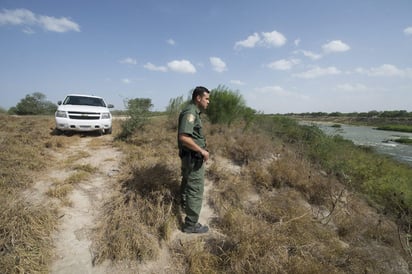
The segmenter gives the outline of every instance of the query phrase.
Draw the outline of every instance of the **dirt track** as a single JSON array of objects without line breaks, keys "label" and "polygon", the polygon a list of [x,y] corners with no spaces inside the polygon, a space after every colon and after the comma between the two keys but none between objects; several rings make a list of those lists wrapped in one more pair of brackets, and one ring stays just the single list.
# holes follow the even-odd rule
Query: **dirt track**
[{"label": "dirt track", "polygon": [[[118,180],[117,176],[121,171],[122,152],[112,146],[113,137],[109,135],[103,136],[87,136],[79,138],[75,136],[63,138],[72,138],[71,145],[53,154],[56,162],[66,163],[62,171],[52,167],[44,173],[41,180],[37,182],[32,191],[26,194],[32,201],[41,203],[55,199],[55,203],[60,204],[59,218],[59,224],[53,236],[55,247],[53,261],[49,268],[51,273],[168,273],[172,268],[168,244],[162,244],[158,260],[142,264],[128,263],[112,265],[109,261],[93,267],[92,233],[99,216],[99,211],[105,201],[110,198],[113,186]],[[76,167],[90,165],[94,171],[88,179],[75,184],[73,188],[67,196],[68,200],[65,204],[55,198],[51,198],[45,193],[58,184],[61,184],[76,172]],[[207,180],[205,186],[205,197],[200,222],[205,223],[213,216],[213,212],[206,202],[206,195],[212,183]],[[185,234],[177,230],[172,233],[170,241],[181,241],[195,236]]]},{"label": "dirt track", "polygon": [[[86,137],[78,139],[72,138],[80,141],[74,142],[73,146],[55,156],[62,162],[69,157],[78,153],[82,153],[88,156],[68,164],[71,166],[78,165],[91,165],[96,171],[86,182],[82,182],[76,185],[74,189],[68,196],[71,206],[67,206],[62,209],[62,215],[60,227],[54,237],[56,246],[55,255],[55,260],[51,267],[51,273],[82,273],[101,272],[92,268],[92,261],[93,255],[90,248],[91,244],[90,237],[101,204],[110,192],[109,187],[116,179],[115,175],[119,170],[119,164],[121,157],[121,153],[111,146],[111,136],[104,136],[100,137]],[[93,138],[104,138],[104,141],[98,146],[89,146]],[[58,178],[59,181],[65,181],[64,176],[69,176],[71,172],[61,174],[64,178]]]}]

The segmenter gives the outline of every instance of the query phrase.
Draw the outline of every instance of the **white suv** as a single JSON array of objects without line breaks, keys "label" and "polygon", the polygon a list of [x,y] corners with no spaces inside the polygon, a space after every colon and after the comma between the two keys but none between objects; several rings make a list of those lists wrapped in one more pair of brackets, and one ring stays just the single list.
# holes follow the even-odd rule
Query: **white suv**
[{"label": "white suv", "polygon": [[112,116],[108,108],[113,108],[114,106],[106,103],[102,97],[90,95],[76,94],[70,94],[62,101],[58,101],[58,107],[55,114],[56,128],[59,131],[98,131],[105,134],[112,134]]}]

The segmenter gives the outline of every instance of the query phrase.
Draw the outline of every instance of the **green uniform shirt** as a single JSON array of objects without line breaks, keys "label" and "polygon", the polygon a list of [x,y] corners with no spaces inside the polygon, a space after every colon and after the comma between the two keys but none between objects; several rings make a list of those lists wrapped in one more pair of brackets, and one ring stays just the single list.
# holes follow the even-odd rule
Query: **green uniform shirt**
[{"label": "green uniform shirt", "polygon": [[[206,148],[206,141],[202,131],[202,123],[200,117],[200,111],[198,107],[193,103],[189,103],[182,111],[179,116],[178,131],[178,135],[183,133],[191,136],[194,141],[198,145],[202,148]],[[178,141],[179,149],[182,149],[182,144]]]}]

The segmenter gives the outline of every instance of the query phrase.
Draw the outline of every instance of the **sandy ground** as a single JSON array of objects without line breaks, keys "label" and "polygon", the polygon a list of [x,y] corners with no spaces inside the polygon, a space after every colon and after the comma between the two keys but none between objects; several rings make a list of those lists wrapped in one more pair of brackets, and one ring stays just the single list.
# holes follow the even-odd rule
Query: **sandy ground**
[{"label": "sandy ground", "polygon": [[[92,266],[92,259],[90,235],[94,225],[103,201],[110,192],[108,188],[111,184],[110,180],[116,180],[116,175],[119,170],[119,164],[121,157],[121,153],[111,146],[111,136],[103,136],[99,137],[86,137],[82,138],[58,157],[66,158],[77,153],[85,153],[89,156],[77,160],[74,164],[86,165],[88,164],[97,170],[89,180],[76,185],[75,189],[68,195],[72,206],[63,207],[61,225],[54,237],[56,247],[55,254],[55,259],[51,267],[51,273],[105,273],[105,268],[97,268]],[[105,138],[101,146],[90,146],[89,144],[95,138]]]},{"label": "sandy ground", "polygon": [[[58,170],[51,168],[43,174],[42,180],[38,181],[30,192],[25,194],[33,201],[38,203],[49,202],[50,198],[45,193],[55,184],[63,181],[74,173],[73,167],[80,165],[89,165],[95,168],[96,172],[86,181],[78,183],[68,195],[70,205],[62,206],[59,213],[60,219],[59,226],[53,236],[55,248],[53,261],[49,268],[51,273],[62,274],[85,273],[170,273],[173,268],[168,244],[178,241],[190,240],[198,235],[182,233],[179,229],[173,232],[169,243],[161,243],[159,259],[139,264],[127,262],[114,265],[109,262],[105,262],[96,266],[92,264],[93,257],[92,250],[91,234],[96,224],[100,209],[111,193],[110,186],[116,183],[122,157],[122,153],[112,146],[113,137],[109,135],[103,136],[88,136],[80,138],[72,137],[72,145],[54,154],[55,161],[66,161],[71,158],[76,159],[75,155],[81,154],[85,156],[68,164],[64,170]],[[207,225],[214,214],[207,202],[208,192],[213,183],[206,179],[203,206],[199,222]],[[92,141],[97,138],[101,139],[97,143]],[[212,227],[210,233],[215,233]],[[56,203],[60,202],[56,199]]]}]

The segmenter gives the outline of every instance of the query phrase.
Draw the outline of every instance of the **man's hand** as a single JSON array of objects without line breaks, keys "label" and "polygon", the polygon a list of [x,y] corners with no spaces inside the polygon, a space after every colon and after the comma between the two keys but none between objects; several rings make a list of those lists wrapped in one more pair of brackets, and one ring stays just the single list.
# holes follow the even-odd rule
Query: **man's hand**
[{"label": "man's hand", "polygon": [[203,149],[197,145],[194,141],[189,135],[185,134],[179,134],[179,140],[183,145],[184,146],[190,150],[197,152],[199,152],[203,157],[205,163],[209,158],[209,153],[207,150]]},{"label": "man's hand", "polygon": [[209,152],[207,150],[203,149],[201,149],[201,153],[204,159],[204,163],[205,162],[209,159]]}]

